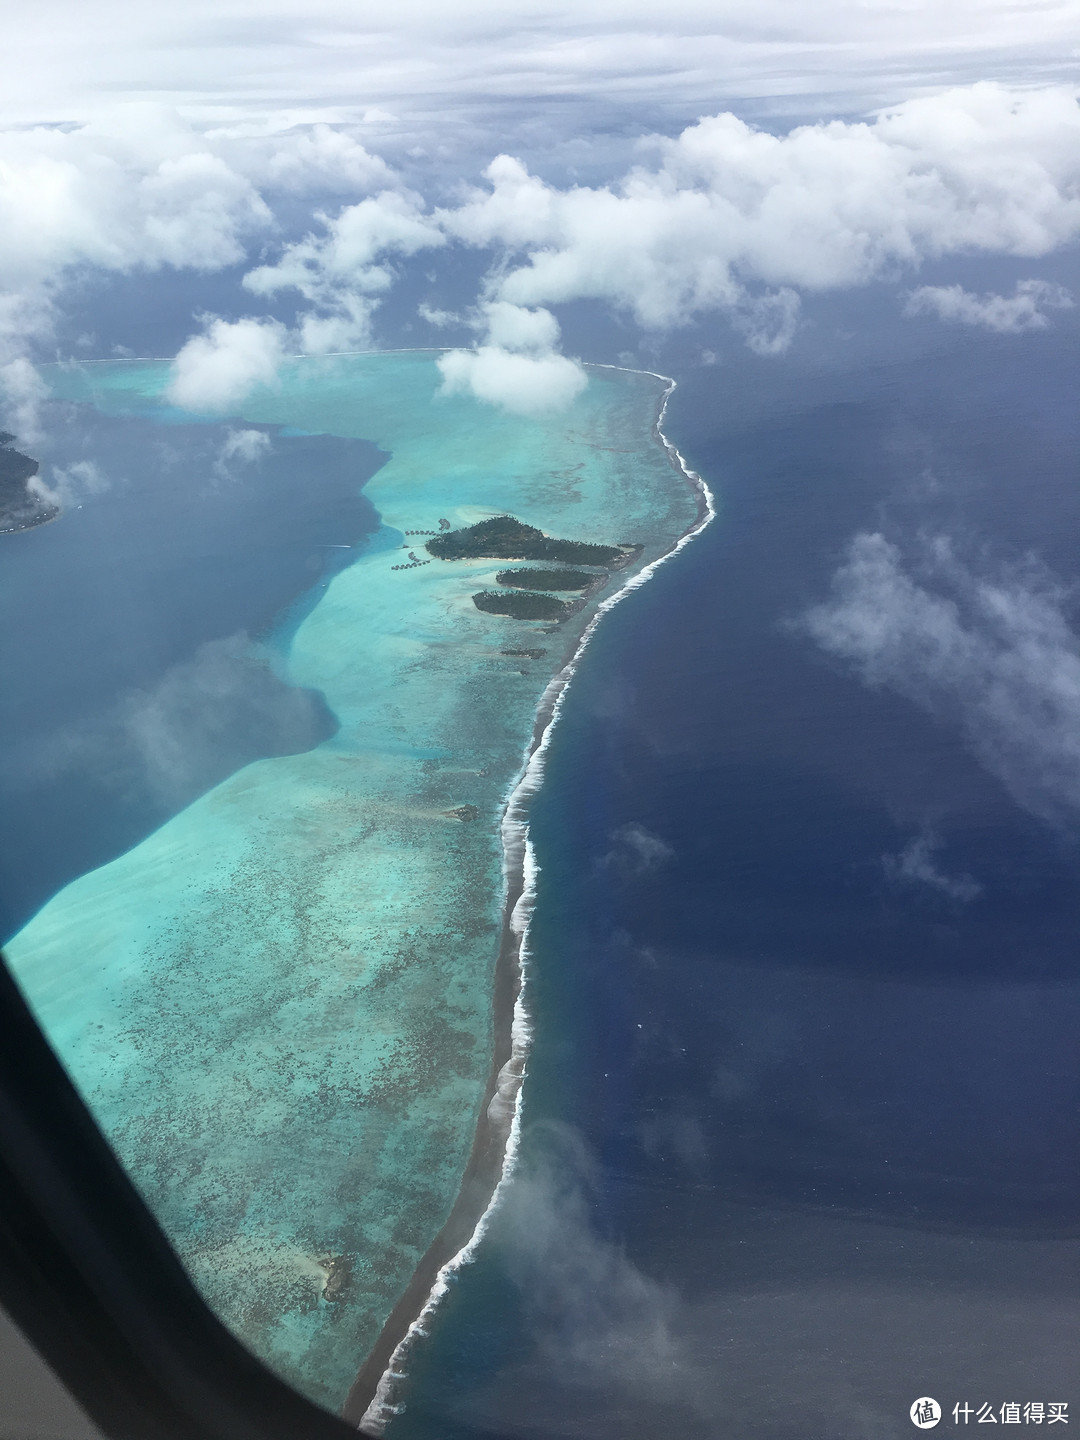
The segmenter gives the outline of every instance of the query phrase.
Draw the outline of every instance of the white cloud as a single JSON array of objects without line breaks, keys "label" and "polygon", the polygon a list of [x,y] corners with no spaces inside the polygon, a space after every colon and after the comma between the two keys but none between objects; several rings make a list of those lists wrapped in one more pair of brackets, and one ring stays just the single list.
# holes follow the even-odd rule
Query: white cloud
[{"label": "white cloud", "polygon": [[394,172],[382,158],[371,153],[351,135],[323,122],[281,135],[269,137],[262,148],[267,152],[264,166],[257,172],[249,160],[245,167],[247,174],[260,173],[269,187],[297,193],[334,192],[354,193],[388,189],[396,183]]},{"label": "white cloud", "polygon": [[894,882],[928,886],[956,902],[969,903],[982,894],[982,886],[968,875],[951,876],[942,869],[935,858],[942,844],[933,834],[923,834],[913,838],[898,855],[887,855],[882,859],[885,872]]},{"label": "white cloud", "polygon": [[770,356],[781,354],[789,347],[797,329],[801,304],[799,295],[792,289],[785,287],[779,290],[767,292],[759,296],[747,296],[733,317],[734,324],[743,334],[750,349],[759,355]]},{"label": "white cloud", "polygon": [[798,293],[861,285],[943,255],[976,252],[1040,256],[1080,235],[1080,113],[1074,91],[1061,86],[1018,92],[988,82],[895,106],[871,122],[830,121],[773,136],[728,113],[704,118],[674,139],[650,142],[657,161],[632,168],[616,185],[559,189],[532,175],[518,159],[500,155],[487,169],[488,188],[437,214],[446,231],[470,245],[498,247],[507,254],[491,279],[492,297],[528,307],[596,297],[629,311],[644,328],[667,329],[708,310],[728,311],[756,350],[774,354],[789,344],[798,312]]},{"label": "white cloud", "polygon": [[125,747],[138,762],[147,786],[163,799],[174,801],[197,790],[203,772],[212,765],[215,746],[241,716],[256,749],[264,735],[295,726],[302,731],[313,708],[311,693],[282,686],[267,668],[260,665],[246,634],[241,633],[202,644],[192,657],[169,668],[152,687],[125,694],[117,708],[116,719]]},{"label": "white cloud", "polygon": [[620,1245],[597,1234],[590,1220],[590,1191],[595,1183],[595,1164],[579,1137],[571,1129],[549,1123],[530,1127],[528,1148],[498,1223],[509,1275],[521,1290],[531,1339],[550,1360],[572,1370],[579,1384],[617,1388],[621,1398],[639,1399],[659,1385],[674,1395],[682,1382],[674,1372],[683,1356],[676,1330],[680,1301],[675,1291],[638,1270]]},{"label": "white cloud", "polygon": [[41,404],[48,398],[49,388],[33,365],[24,357],[18,357],[0,366],[0,398],[5,428],[14,433],[19,444],[34,445],[43,438],[39,416]]},{"label": "white cloud", "polygon": [[252,182],[215,149],[215,145],[163,107],[127,107],[94,123],[62,128],[46,126],[0,133],[0,353],[14,354],[31,338],[47,337],[54,321],[57,295],[64,282],[89,270],[112,271],[154,270],[163,267],[214,270],[241,260],[249,237],[271,225],[271,213]]},{"label": "white cloud", "polygon": [[285,355],[286,328],[277,322],[247,318],[232,322],[208,316],[204,333],[188,340],[173,361],[171,379],[166,393],[169,400],[182,408],[203,412],[223,412],[237,404],[256,387],[275,383],[278,368]]},{"label": "white cloud", "polygon": [[470,393],[479,400],[519,414],[528,415],[567,407],[586,386],[587,378],[579,363],[558,354],[535,355],[515,353],[497,346],[482,346],[475,350],[453,350],[439,356],[437,363],[443,378],[441,390],[444,394]]},{"label": "white cloud", "polygon": [[930,313],[945,321],[979,326],[1001,333],[1014,333],[1047,327],[1049,321],[1045,310],[1073,308],[1073,301],[1068,291],[1059,285],[1036,279],[1028,279],[1017,283],[1012,297],[991,293],[979,295],[966,291],[958,284],[950,286],[925,286],[912,291],[904,310],[908,316]]},{"label": "white cloud", "polygon": [[87,269],[121,272],[170,268],[212,271],[244,261],[250,241],[273,232],[276,223],[263,192],[359,193],[396,184],[392,169],[349,134],[324,125],[293,125],[282,133],[267,133],[265,127],[200,130],[163,105],[127,104],[106,109],[94,121],[61,127],[49,125],[0,132],[0,345],[49,334],[59,287]]},{"label": "white cloud", "polygon": [[852,540],[846,558],[833,577],[831,599],[807,612],[799,624],[827,651],[852,665],[868,685],[889,687],[938,717],[959,727],[982,764],[998,778],[1022,807],[1050,821],[1074,818],[1080,810],[1080,639],[1065,614],[1066,593],[1031,563],[979,576],[960,561],[947,537],[925,542],[917,559],[909,562],[882,534],[861,533]]},{"label": "white cloud", "polygon": [[252,463],[270,452],[272,445],[269,435],[262,431],[251,429],[229,430],[220,455],[222,461],[238,459],[243,463]]},{"label": "white cloud", "polygon": [[674,849],[665,841],[637,822],[630,822],[613,831],[610,837],[613,842],[612,848],[602,857],[600,864],[605,868],[613,868],[626,874],[636,876],[655,871],[665,865],[675,854]]},{"label": "white cloud", "polygon": [[410,256],[423,249],[442,246],[446,237],[423,213],[423,200],[411,192],[385,191],[342,210],[336,217],[318,216],[325,231],[288,246],[275,264],[258,267],[245,276],[244,285],[258,295],[272,295],[284,290],[297,290],[313,307],[300,321],[302,349],[309,354],[364,347],[371,343],[371,317],[380,300],[392,285],[396,275],[388,259],[394,256]]},{"label": "white cloud", "polygon": [[462,317],[456,313],[433,307],[422,301],[417,308],[417,313],[422,320],[436,328],[445,328],[451,325],[464,323]]},{"label": "white cloud", "polygon": [[107,269],[153,269],[163,265],[213,269],[242,259],[245,236],[267,225],[271,214],[252,183],[220,155],[209,141],[169,112],[154,106],[121,111],[111,121],[65,129],[43,127],[0,135],[0,266],[8,284],[42,282],[75,265],[87,264]]},{"label": "white cloud", "polygon": [[[221,129],[201,139],[164,112],[152,111],[139,144],[122,164],[109,152],[112,170],[134,167],[135,221],[118,231],[114,219],[77,253],[95,264],[212,266],[230,262],[242,251],[242,223],[266,228],[270,214],[253,184],[384,186],[333,215],[317,214],[318,228],[246,275],[245,286],[264,297],[293,290],[308,304],[298,321],[299,344],[310,354],[370,347],[374,314],[406,259],[452,241],[496,252],[478,312],[490,355],[451,361],[450,383],[517,405],[519,375],[532,368],[543,396],[569,394],[573,372],[556,363],[549,306],[587,297],[627,310],[645,329],[668,330],[710,310],[726,313],[752,349],[769,356],[786,350],[797,330],[801,293],[859,285],[916,268],[926,259],[975,251],[1037,257],[1080,235],[1080,113],[1074,91],[1061,86],[1019,91],[987,83],[905,102],[866,122],[826,121],[774,136],[728,113],[703,118],[674,138],[643,141],[642,160],[612,185],[557,188],[508,155],[498,156],[485,170],[488,186],[434,211],[352,137],[323,125],[271,137]],[[1044,310],[1067,299],[1044,281],[1031,280],[1008,301],[922,288],[910,303],[1002,326],[1038,325]],[[67,191],[59,184],[64,242],[70,252]],[[495,374],[504,352],[534,358],[534,367],[511,361]],[[429,323],[443,323],[443,312],[421,308]],[[35,193],[49,193],[37,175]]]},{"label": "white cloud", "polygon": [[229,429],[213,468],[218,474],[228,476],[232,471],[234,464],[249,465],[271,453],[272,443],[269,435],[262,431],[254,429]]},{"label": "white cloud", "polygon": [[343,291],[337,298],[334,314],[308,313],[300,317],[298,333],[300,352],[309,355],[324,355],[365,349],[373,346],[372,318],[378,302]]},{"label": "white cloud", "polygon": [[530,310],[501,300],[483,305],[481,312],[481,323],[486,330],[489,343],[510,350],[537,353],[551,352],[559,340],[559,326],[554,316],[545,309]]},{"label": "white cloud", "polygon": [[85,497],[105,493],[110,487],[110,482],[94,461],[77,461],[65,467],[56,466],[51,469],[48,483],[40,473],[27,480],[27,489],[50,505],[68,507],[81,503]]},{"label": "white cloud", "polygon": [[401,0],[378,11],[336,0],[195,0],[169,7],[132,0],[99,0],[93,8],[60,0],[40,0],[6,36],[7,78],[0,100],[0,120],[14,124],[96,115],[122,94],[172,103],[216,126],[261,123],[264,128],[295,125],[297,120],[343,122],[385,133],[401,152],[421,145],[436,157],[488,145],[487,136],[500,133],[509,148],[539,137],[577,161],[585,133],[592,151],[621,144],[627,114],[649,115],[649,124],[669,131],[715,106],[719,79],[730,104],[745,98],[785,114],[853,113],[938,87],[992,74],[1022,83],[1072,78],[1077,43],[1075,13],[1069,4],[848,0],[796,6],[789,0],[674,0],[660,8],[646,0],[520,0],[509,6],[485,0]]},{"label": "white cloud", "polygon": [[[502,154],[486,168],[487,185],[433,210],[347,127],[233,117],[201,130],[161,105],[114,106],[89,123],[0,133],[0,269],[8,288],[0,297],[0,359],[16,354],[19,337],[46,334],[60,285],[87,270],[217,269],[241,262],[254,240],[264,243],[277,224],[266,198],[312,191],[361,196],[334,215],[317,214],[313,231],[246,275],[247,287],[265,298],[292,291],[305,303],[297,324],[298,344],[310,353],[371,347],[374,315],[408,257],[455,242],[496,252],[481,298],[489,355],[451,362],[456,384],[475,373],[474,393],[517,400],[517,376],[532,368],[543,393],[564,397],[583,378],[558,363],[554,346],[498,334],[502,324],[544,325],[551,306],[583,297],[606,301],[651,330],[668,330],[710,310],[724,313],[759,354],[781,354],[796,333],[802,294],[897,277],[936,257],[981,252],[1036,258],[1080,237],[1080,113],[1074,88],[982,83],[896,103],[870,121],[827,121],[773,134],[729,113],[706,116],[671,138],[656,135],[639,145],[639,162],[610,184],[558,187],[532,174],[521,160]],[[1068,298],[1042,280],[1027,280],[1012,297],[977,297],[946,287],[916,289],[911,303],[950,317],[1005,328],[1036,326]],[[500,383],[494,369],[502,352],[517,355]]]},{"label": "white cloud", "polygon": [[565,408],[587,386],[587,376],[579,363],[555,352],[560,330],[554,316],[545,309],[530,310],[500,300],[481,304],[473,320],[474,327],[486,333],[484,342],[475,350],[452,350],[439,357],[437,364],[443,377],[442,394],[471,393],[475,398],[518,414],[533,414],[548,410]]},{"label": "white cloud", "polygon": [[[781,353],[796,333],[801,293],[860,284],[915,268],[926,259],[975,251],[1038,257],[1080,235],[1080,114],[1074,90],[1059,86],[1020,90],[987,83],[905,101],[868,122],[829,121],[772,135],[729,113],[704,117],[674,137],[644,141],[639,163],[609,185],[559,188],[531,174],[521,160],[499,155],[486,170],[488,186],[434,211],[349,131],[317,122],[278,129],[249,120],[200,131],[160,105],[114,108],[91,123],[61,128],[45,126],[0,135],[0,267],[10,289],[0,299],[0,330],[16,337],[46,329],[59,283],[84,269],[219,268],[242,260],[250,243],[271,233],[275,223],[266,197],[282,191],[369,192],[334,215],[316,215],[317,229],[247,275],[246,286],[264,297],[294,290],[307,304],[297,326],[301,347],[314,353],[371,346],[373,315],[407,257],[454,242],[496,250],[496,263],[483,294],[491,347],[541,358],[538,347],[499,339],[497,304],[510,305],[507,322],[570,300],[595,297],[628,312],[646,329],[669,329],[709,310],[724,312],[760,354]],[[1063,297],[1042,281],[1027,281],[1008,299],[918,290],[912,304],[1000,326],[1035,325]],[[570,371],[547,364],[544,383],[568,385]],[[491,365],[475,363],[481,380]]]},{"label": "white cloud", "polygon": [[48,337],[55,321],[59,292],[67,280],[90,271],[152,271],[163,266],[209,271],[238,263],[251,236],[271,226],[271,213],[251,181],[211,141],[162,107],[126,107],[91,124],[0,132],[0,356],[17,356],[29,341]]}]

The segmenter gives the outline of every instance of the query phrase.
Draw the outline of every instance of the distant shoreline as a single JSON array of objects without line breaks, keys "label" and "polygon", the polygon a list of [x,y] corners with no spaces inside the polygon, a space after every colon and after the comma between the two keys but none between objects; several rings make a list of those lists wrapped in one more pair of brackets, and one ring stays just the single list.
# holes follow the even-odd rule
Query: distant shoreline
[{"label": "distant shoreline", "polygon": [[55,507],[51,512],[22,524],[14,525],[6,525],[0,524],[0,535],[9,535],[28,532],[55,521],[62,517],[64,511],[59,507]]},{"label": "distant shoreline", "polygon": [[699,474],[691,469],[661,428],[676,380],[656,373],[609,365],[588,367],[648,375],[665,383],[651,431],[698,499],[698,517],[670,548],[629,579],[601,605],[549,683],[539,703],[522,770],[508,793],[501,818],[504,888],[502,931],[493,987],[494,1054],[472,1149],[451,1214],[415,1269],[411,1281],[385,1323],[373,1349],[360,1370],[342,1409],[343,1417],[367,1433],[379,1434],[395,1410],[394,1391],[404,1372],[412,1342],[428,1333],[425,1324],[447,1289],[446,1277],[469,1260],[498,1201],[500,1186],[511,1178],[517,1145],[520,1095],[531,1036],[523,998],[526,981],[528,925],[534,902],[534,869],[528,839],[528,809],[542,782],[545,752],[569,682],[601,618],[624,596],[649,580],[657,567],[677,553],[715,518],[714,496]]},{"label": "distant shoreline", "polygon": [[0,432],[0,535],[23,533],[60,518],[63,512],[61,506],[30,489],[30,482],[39,474],[40,462],[14,447],[15,435],[5,430]]}]

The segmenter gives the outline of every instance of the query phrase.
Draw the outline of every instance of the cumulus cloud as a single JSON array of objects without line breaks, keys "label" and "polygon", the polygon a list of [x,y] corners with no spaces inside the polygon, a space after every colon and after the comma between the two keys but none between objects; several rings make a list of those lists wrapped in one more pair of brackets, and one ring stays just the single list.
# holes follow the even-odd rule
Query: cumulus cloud
[{"label": "cumulus cloud", "polygon": [[[868,122],[828,121],[773,134],[729,113],[706,116],[673,137],[642,141],[639,162],[610,184],[557,186],[532,174],[521,159],[500,155],[485,170],[486,184],[434,210],[348,129],[319,123],[274,131],[249,122],[199,130],[159,105],[116,110],[91,123],[0,134],[0,264],[8,289],[0,298],[0,338],[46,331],[59,284],[83,269],[219,268],[241,262],[254,239],[264,241],[276,224],[267,199],[314,190],[360,196],[333,215],[318,213],[311,232],[247,274],[247,288],[265,298],[292,291],[304,301],[297,342],[308,353],[369,347],[374,314],[408,257],[452,243],[494,251],[494,263],[481,295],[489,332],[480,344],[536,363],[496,353],[451,361],[452,383],[514,405],[531,370],[540,394],[563,399],[583,377],[557,361],[555,347],[498,334],[502,323],[543,324],[551,306],[582,298],[605,300],[650,330],[668,330],[710,310],[725,313],[759,354],[781,354],[797,331],[801,295],[899,275],[934,257],[975,252],[1038,257],[1080,235],[1080,114],[1074,90],[1063,86],[1017,89],[987,82],[896,104]],[[1045,282],[1023,281],[1013,297],[973,297],[941,287],[917,289],[911,303],[956,318],[1008,328],[1036,325],[1066,297]]]},{"label": "cumulus cloud", "polygon": [[357,196],[376,188],[386,191],[397,183],[393,170],[348,133],[325,124],[290,126],[278,134],[262,126],[197,128],[161,104],[126,104],[106,109],[90,122],[62,126],[42,124],[0,132],[0,348],[50,335],[58,296],[67,281],[89,269],[117,272],[166,268],[212,271],[244,261],[251,241],[274,232],[276,221],[267,197],[317,191]]},{"label": "cumulus cloud", "polygon": [[94,461],[77,461],[65,467],[55,466],[50,469],[48,482],[40,473],[27,480],[27,489],[48,504],[61,507],[71,507],[81,503],[85,497],[105,493],[110,487],[110,482]]},{"label": "cumulus cloud", "polygon": [[33,279],[82,262],[108,269],[155,268],[164,265],[211,269],[242,259],[245,236],[269,223],[270,212],[250,179],[224,158],[207,138],[161,107],[139,107],[94,124],[61,128],[46,126],[2,134],[0,180],[0,261],[5,275]]},{"label": "cumulus cloud", "polygon": [[[1080,112],[1074,90],[1062,86],[1020,90],[986,82],[898,104],[866,122],[828,121],[771,134],[730,113],[706,116],[674,137],[643,140],[640,161],[610,185],[558,187],[532,174],[520,158],[498,155],[485,170],[486,186],[465,191],[458,203],[431,209],[363,149],[318,126],[260,165],[260,175],[279,174],[298,186],[306,165],[346,176],[352,163],[359,184],[386,186],[332,215],[318,214],[318,228],[245,276],[246,287],[263,297],[296,291],[308,306],[298,323],[301,348],[312,354],[371,345],[373,315],[408,257],[453,243],[495,252],[478,309],[482,352],[449,360],[448,385],[517,409],[531,386],[546,403],[563,403],[583,377],[557,361],[549,306],[581,299],[604,300],[652,331],[678,327],[707,312],[722,312],[760,355],[782,354],[797,332],[802,295],[895,277],[933,258],[975,252],[1041,256],[1080,235]],[[1039,323],[1046,310],[1068,299],[1051,285],[1022,281],[1014,297],[970,297],[938,287],[916,290],[910,305],[1012,329]],[[424,306],[418,312],[433,325],[449,323],[450,315]]]},{"label": "cumulus cloud", "polygon": [[164,267],[214,270],[243,258],[248,238],[271,225],[271,212],[252,181],[210,140],[161,106],[127,107],[93,123],[61,127],[44,125],[0,133],[0,342],[10,346],[49,332],[58,290],[67,279],[89,267],[107,271],[152,270]]},{"label": "cumulus cloud", "polygon": [[1046,310],[1073,308],[1073,299],[1063,286],[1037,279],[1018,281],[1012,296],[989,293],[980,295],[967,291],[960,285],[919,287],[909,295],[905,308],[906,315],[932,314],[944,321],[978,326],[1002,333],[1014,333],[1047,327],[1049,320]]},{"label": "cumulus cloud", "polygon": [[[799,624],[823,649],[851,665],[869,686],[889,688],[961,730],[980,761],[1028,811],[1054,823],[1074,820],[1080,810],[1080,639],[1066,615],[1067,593],[1033,563],[978,573],[961,561],[947,536],[925,541],[910,560],[880,533],[856,534],[833,579],[830,599],[806,612]],[[930,854],[914,852],[908,857],[907,873],[930,866]]]},{"label": "cumulus cloud", "polygon": [[681,325],[704,311],[728,311],[756,350],[776,354],[791,341],[801,293],[860,285],[944,255],[980,251],[1023,256],[1043,255],[1080,234],[1080,110],[1073,90],[1058,86],[1022,92],[987,83],[898,104],[871,122],[822,122],[775,136],[727,113],[704,118],[673,139],[653,139],[654,163],[640,163],[614,185],[560,189],[531,174],[521,161],[503,154],[487,167],[488,188],[437,214],[446,231],[468,245],[499,248],[508,256],[493,276],[492,298],[531,308],[590,297],[607,300],[652,330]]},{"label": "cumulus cloud", "polygon": [[[41,125],[0,134],[0,363],[17,355],[19,339],[47,334],[60,286],[89,269],[121,271],[167,267],[208,271],[239,263],[274,232],[276,197],[314,192],[351,197],[337,215],[317,212],[311,232],[249,271],[244,284],[259,296],[300,295],[297,345],[309,354],[370,347],[376,311],[408,258],[452,243],[494,252],[481,295],[481,350],[448,360],[447,384],[499,404],[526,409],[530,389],[544,403],[565,403],[585,377],[540,334],[521,334],[520,325],[552,326],[551,307],[583,298],[606,302],[651,331],[671,329],[710,311],[725,314],[755,352],[781,354],[796,334],[803,295],[913,273],[926,260],[978,252],[1038,258],[1080,236],[1080,107],[1070,86],[1019,87],[982,83],[896,103],[870,120],[808,123],[776,135],[730,113],[705,116],[676,135],[642,140],[638,162],[609,184],[557,186],[533,174],[522,160],[504,153],[487,166],[485,184],[434,210],[348,127],[319,123],[279,127],[246,120],[199,129],[159,105],[117,108],[81,125]],[[973,296],[952,287],[921,287],[911,297],[912,308],[1002,329],[1034,328],[1069,297],[1041,280],[1025,280],[1012,297]],[[443,314],[430,308],[420,313],[437,325]]]},{"label": "cumulus cloud", "polygon": [[[254,165],[250,159],[244,169],[251,176],[253,172],[271,188],[296,193],[354,193],[388,189],[396,183],[394,172],[384,159],[370,152],[352,135],[323,122],[270,138],[255,150]],[[261,164],[260,150],[266,155]]]},{"label": "cumulus cloud", "polygon": [[915,837],[896,855],[883,856],[883,866],[888,877],[895,883],[925,885],[956,902],[967,903],[977,898],[982,893],[982,886],[969,875],[949,875],[939,864],[936,858],[942,844],[933,834],[927,833]]},{"label": "cumulus cloud", "polygon": [[250,465],[263,458],[272,451],[272,443],[269,435],[263,431],[250,429],[230,429],[227,434],[215,463],[215,470],[219,473],[228,474],[235,464]]},{"label": "cumulus cloud", "polygon": [[443,378],[441,393],[449,395],[467,393],[482,401],[517,414],[528,415],[565,408],[585,387],[587,378],[579,363],[558,354],[536,355],[520,354],[495,346],[482,346],[475,350],[454,350],[440,356],[437,363]]},{"label": "cumulus cloud", "polygon": [[35,445],[42,437],[39,409],[49,396],[48,386],[33,365],[24,357],[18,357],[0,366],[0,399],[5,426],[24,444]]},{"label": "cumulus cloud", "polygon": [[258,267],[245,276],[244,285],[258,295],[273,295],[285,290],[297,291],[312,307],[300,321],[301,348],[308,354],[362,347],[371,343],[371,316],[395,279],[392,258],[410,256],[421,250],[444,245],[445,235],[423,212],[422,198],[408,191],[386,191],[343,209],[336,217],[318,216],[324,232],[320,235],[310,234],[301,241],[288,246],[275,264]]},{"label": "cumulus cloud", "polygon": [[545,309],[531,310],[502,301],[496,301],[483,306],[482,321],[486,329],[489,343],[509,350],[541,353],[551,351],[558,342],[560,331],[555,317]]},{"label": "cumulus cloud", "polygon": [[417,314],[427,323],[437,328],[444,328],[451,325],[463,323],[462,317],[455,313],[431,306],[425,302],[421,302],[417,308]]},{"label": "cumulus cloud", "polygon": [[222,412],[238,404],[257,386],[274,384],[280,364],[285,355],[286,328],[276,321],[246,318],[232,323],[216,317],[207,317],[204,333],[188,340],[173,361],[171,377],[166,393],[170,401],[183,408],[201,412]]},{"label": "cumulus cloud", "polygon": [[568,406],[587,385],[587,377],[580,363],[556,352],[560,330],[554,316],[545,309],[530,309],[495,299],[479,306],[473,324],[486,333],[485,340],[476,350],[452,350],[439,357],[437,364],[443,378],[441,394],[467,393],[484,402],[520,414],[535,414]]}]

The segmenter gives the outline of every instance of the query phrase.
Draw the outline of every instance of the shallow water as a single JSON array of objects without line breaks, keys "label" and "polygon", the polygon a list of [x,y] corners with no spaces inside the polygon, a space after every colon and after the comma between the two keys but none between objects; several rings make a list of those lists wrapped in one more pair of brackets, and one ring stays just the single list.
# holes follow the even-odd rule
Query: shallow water
[{"label": "shallow water", "polygon": [[[297,433],[373,441],[391,456],[365,486],[381,524],[352,562],[281,619],[260,650],[283,684],[319,693],[337,730],[309,751],[253,761],[199,796],[123,855],[69,883],[8,943],[7,954],[50,1038],[204,1293],[237,1333],[307,1394],[336,1409],[398,1296],[453,1203],[473,1138],[492,1053],[492,980],[503,898],[498,813],[529,741],[536,702],[596,607],[627,572],[558,630],[481,614],[470,596],[493,583],[501,562],[471,561],[394,570],[443,518],[456,527],[505,511],[558,536],[644,545],[632,571],[665,553],[695,518],[695,498],[651,432],[662,384],[645,375],[601,370],[567,413],[527,422],[439,395],[433,356],[415,353],[292,363],[275,392],[262,392],[241,408],[244,421]],[[160,401],[168,366],[141,362],[53,373],[58,396],[162,428],[192,422]],[[447,812],[468,804],[480,813],[464,823]],[[546,653],[536,660],[501,653],[535,646]]]}]

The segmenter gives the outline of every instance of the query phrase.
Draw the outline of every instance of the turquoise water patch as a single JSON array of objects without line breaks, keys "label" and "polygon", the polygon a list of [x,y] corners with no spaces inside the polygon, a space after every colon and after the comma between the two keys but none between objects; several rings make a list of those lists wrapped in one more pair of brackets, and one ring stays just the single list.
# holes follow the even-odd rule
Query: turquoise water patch
[{"label": "turquoise water patch", "polygon": [[[240,408],[238,419],[375,442],[392,456],[364,488],[383,526],[308,606],[295,606],[270,643],[282,680],[322,692],[340,728],[314,750],[251,763],[190,805],[128,853],[66,886],[9,942],[8,957],[50,1038],[209,1302],[249,1346],[310,1397],[336,1410],[418,1262],[450,1212],[468,1158],[492,1057],[492,982],[500,934],[502,884],[499,815],[531,734],[537,701],[601,602],[628,576],[667,551],[696,518],[695,498],[652,433],[662,382],[643,374],[598,370],[569,410],[536,418],[510,417],[462,397],[440,398],[433,355],[408,353],[291,361],[277,389],[261,391]],[[397,569],[444,520],[456,528],[505,512],[558,537],[643,545],[637,560],[557,628],[480,613],[471,595],[494,586],[505,561],[468,560]],[[55,372],[54,392],[113,413],[176,419],[161,399],[169,366],[141,361]]]}]

